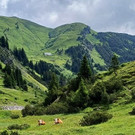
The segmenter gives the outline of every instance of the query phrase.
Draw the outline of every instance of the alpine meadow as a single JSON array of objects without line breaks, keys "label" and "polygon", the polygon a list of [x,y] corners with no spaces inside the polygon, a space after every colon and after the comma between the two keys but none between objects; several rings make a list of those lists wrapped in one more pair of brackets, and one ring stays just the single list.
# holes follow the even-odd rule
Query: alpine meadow
[{"label": "alpine meadow", "polygon": [[79,22],[66,24],[53,28],[42,26],[31,21],[15,17],[0,16],[0,135],[85,135],[134,135],[135,121],[135,40],[135,36],[129,34],[113,32],[97,32],[87,25]]}]

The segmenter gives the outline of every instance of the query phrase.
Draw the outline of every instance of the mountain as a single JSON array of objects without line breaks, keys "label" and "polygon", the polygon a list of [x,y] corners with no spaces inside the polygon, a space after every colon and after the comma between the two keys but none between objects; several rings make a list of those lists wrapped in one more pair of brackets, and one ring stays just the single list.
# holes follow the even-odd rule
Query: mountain
[{"label": "mountain", "polygon": [[115,54],[118,56],[121,63],[135,60],[135,37],[127,34],[107,32],[96,32],[86,25],[81,23],[66,24],[53,29],[44,27],[29,21],[14,17],[0,17],[0,36],[4,35],[8,40],[11,50],[12,48],[13,51],[14,47],[20,48],[24,48],[29,59],[29,60],[33,60],[34,64],[37,61],[42,60],[52,64],[60,66],[62,73],[66,75],[72,72],[77,73],[79,69],[80,62],[84,54],[88,57],[91,64],[94,67],[95,71],[99,71],[104,70],[110,65],[110,61],[113,54]]},{"label": "mountain", "polygon": [[[45,92],[47,89],[45,85],[41,84],[41,82],[27,69],[16,59],[11,51],[7,49],[0,46],[0,66],[1,64],[0,73],[0,106],[14,106],[19,105],[23,106],[29,103],[30,104],[34,104],[43,101],[45,97]],[[21,74],[23,79],[22,82],[25,81],[26,81],[27,89],[21,86],[23,85],[20,81],[18,86],[18,82],[16,82],[14,81],[18,79],[15,79],[17,74],[15,76],[15,74],[17,70],[15,69],[19,69],[21,73],[19,74],[19,78],[21,78]],[[5,80],[5,75],[6,77],[9,73],[12,79],[11,81],[10,79],[10,83],[13,79],[15,84],[15,87],[13,87],[5,86],[5,82],[9,83],[9,79],[7,77]],[[8,65],[8,70],[6,70],[6,65]],[[10,65],[11,69],[10,71],[9,67]]]}]

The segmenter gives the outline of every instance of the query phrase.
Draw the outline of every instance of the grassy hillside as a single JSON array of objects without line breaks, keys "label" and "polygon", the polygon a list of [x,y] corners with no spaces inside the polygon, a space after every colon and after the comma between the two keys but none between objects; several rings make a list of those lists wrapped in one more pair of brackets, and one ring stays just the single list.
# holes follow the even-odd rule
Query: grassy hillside
[{"label": "grassy hillside", "polygon": [[[59,135],[69,134],[72,135],[84,135],[84,134],[88,135],[92,134],[91,135],[116,135],[122,134],[120,135],[126,135],[131,134],[129,135],[135,134],[134,130],[135,126],[134,127],[135,121],[134,123],[135,116],[132,116],[128,114],[132,109],[131,109],[134,105],[132,102],[131,104],[121,105],[113,105],[109,111],[109,112],[113,114],[113,118],[107,122],[105,123],[100,124],[91,126],[81,127],[78,123],[85,113],[74,114],[66,115],[60,114],[62,115],[55,115],[49,116],[51,115],[37,116],[33,116],[22,118],[20,118],[16,120],[12,120],[10,117],[11,113],[13,114],[17,114],[20,112],[11,111],[13,112],[5,111],[0,111],[1,116],[0,121],[3,124],[0,124],[0,131],[2,131],[6,130],[9,125],[16,124],[26,124],[24,123],[30,124],[31,127],[29,129],[25,130],[17,131],[22,135],[33,135],[31,134],[38,135],[44,134]],[[54,125],[54,121],[52,121],[56,118],[60,118],[63,120],[63,124],[61,125]],[[36,125],[39,124],[36,122],[40,119],[41,119],[45,120],[46,124],[47,125],[40,126]]]},{"label": "grassy hillside", "polygon": [[[10,116],[12,114],[17,114],[21,115],[19,111],[0,111],[0,124],[0,131],[8,130],[7,129],[8,125],[17,124],[24,124],[26,123],[30,125],[30,126],[31,127],[26,130],[21,130],[17,131],[22,135],[26,135],[25,134],[29,135],[33,134],[38,135],[42,134],[61,135],[67,134],[74,135],[85,135],[83,134],[90,135],[120,135],[131,135],[135,134],[134,127],[135,129],[135,120],[134,122],[135,117],[134,115],[130,115],[129,112],[131,112],[133,107],[135,106],[133,100],[131,100],[131,92],[135,87],[135,82],[134,84],[135,76],[135,62],[132,62],[121,65],[117,72],[117,77],[121,78],[124,86],[124,90],[118,92],[117,95],[118,95],[117,99],[113,103],[109,105],[108,112],[113,115],[113,118],[108,121],[104,123],[99,124],[90,126],[85,126],[83,127],[79,125],[79,123],[82,118],[86,113],[91,111],[93,109],[91,108],[87,108],[79,113],[75,114],[68,114],[50,115],[36,116],[32,116],[22,117],[16,120],[11,119]],[[115,76],[115,74],[113,73],[105,72],[102,74],[98,74],[98,76],[99,80],[105,82],[109,80],[111,81],[111,78]],[[63,124],[59,125],[54,125],[54,118],[59,118],[63,120]],[[36,122],[40,119],[43,119],[46,123],[46,125],[42,126],[38,126]],[[104,107],[99,105],[98,108],[100,111]]]},{"label": "grassy hillside", "polygon": [[[0,63],[2,65],[2,69],[0,69],[0,106],[13,105],[23,105],[23,106],[29,103],[29,104],[43,101],[45,96],[45,92],[47,89],[44,85],[40,83],[30,75],[27,69],[21,65],[21,63],[15,59],[11,52],[11,51],[8,50],[4,48],[0,47],[0,60],[4,61]],[[27,83],[28,89],[28,91],[24,91],[18,87],[15,88],[17,89],[12,89],[4,87],[4,82],[3,84],[5,74],[6,74],[3,70],[5,67],[5,63],[12,66],[14,65],[14,68],[19,68],[21,71],[23,79],[25,79]]]},{"label": "grassy hillside", "polygon": [[40,51],[44,46],[48,39],[48,32],[52,29],[44,27],[26,20],[21,19],[14,17],[9,18],[7,17],[0,17],[0,36],[5,35],[8,39],[9,45],[10,43],[10,48],[13,49],[16,45],[16,47],[21,48],[23,47],[26,51],[30,59],[31,58],[34,56],[36,59],[36,57],[40,57]]},{"label": "grassy hillside", "polygon": [[[80,58],[88,53],[92,64],[95,68],[93,68],[97,71],[104,70],[109,66],[111,58],[113,54],[117,54],[121,63],[135,60],[135,36],[128,35],[126,34],[106,32],[107,33],[100,32],[98,33],[93,30],[88,26],[84,24],[80,23],[78,23],[66,24],[53,29],[44,27],[29,21],[14,17],[0,17],[0,36],[5,35],[8,39],[10,47],[12,50],[15,46],[18,48],[24,48],[26,52],[29,59],[34,61],[34,63],[37,61],[42,60],[52,64],[60,66],[63,71],[63,73],[68,74],[72,72],[72,68],[66,68],[65,69],[65,64],[69,61],[70,61],[70,65],[71,67],[75,64],[73,64],[76,59],[72,58],[73,57],[65,53],[68,49],[72,50],[71,47],[77,47],[78,45],[85,50],[82,54],[79,54],[79,50],[76,49],[77,53],[75,51],[75,58],[78,58],[78,66],[81,59]],[[45,53],[51,53],[51,56],[46,56]]]}]

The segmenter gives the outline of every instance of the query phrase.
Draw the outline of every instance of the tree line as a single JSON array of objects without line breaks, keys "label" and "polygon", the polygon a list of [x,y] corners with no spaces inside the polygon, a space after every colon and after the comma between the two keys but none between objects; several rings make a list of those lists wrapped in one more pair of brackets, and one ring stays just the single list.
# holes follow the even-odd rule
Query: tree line
[{"label": "tree line", "polygon": [[18,68],[16,68],[12,67],[12,68],[8,65],[7,64],[3,70],[4,74],[5,73],[4,77],[4,81],[3,82],[5,87],[12,88],[17,88],[17,87],[21,88],[26,91],[28,90],[27,83],[23,78],[22,75],[21,70]]},{"label": "tree line", "polygon": [[8,39],[3,36],[0,38],[0,45],[1,47],[9,49]]}]

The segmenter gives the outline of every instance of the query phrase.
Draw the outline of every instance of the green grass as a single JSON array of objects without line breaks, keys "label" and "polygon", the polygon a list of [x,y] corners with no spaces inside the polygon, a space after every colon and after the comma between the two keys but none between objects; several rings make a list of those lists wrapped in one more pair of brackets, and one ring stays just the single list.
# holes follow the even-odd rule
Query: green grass
[{"label": "green grass", "polygon": [[[47,89],[47,88],[36,80],[29,74],[28,73],[27,69],[21,65],[18,61],[14,59],[13,62],[15,66],[16,67],[17,67],[21,70],[23,78],[24,79],[27,81],[28,86],[28,90],[27,92],[25,91],[21,91],[23,90],[17,87],[15,88],[17,89],[13,89],[5,88],[3,83],[4,79],[4,75],[5,75],[0,69],[0,106],[11,105],[23,105],[23,106],[27,104],[30,104],[34,102],[38,102],[38,103],[43,101],[45,97],[45,92]],[[2,67],[4,68],[4,64]],[[31,85],[33,87],[30,87]],[[29,85],[30,83],[30,86]]]},{"label": "green grass", "polygon": [[[48,39],[48,32],[52,29],[44,27],[36,24],[29,21],[17,18],[11,17],[12,18],[4,17],[0,17],[0,35],[1,37],[4,33],[2,32],[8,28],[10,29],[6,31],[5,32],[5,33],[8,38],[9,44],[11,49],[13,49],[16,45],[18,49],[23,47],[28,55],[29,58],[34,57],[32,56],[37,57],[35,56],[41,53],[39,53],[41,49],[42,48],[43,48],[45,44],[45,43]],[[17,29],[15,24],[18,22],[19,28],[20,29]]]},{"label": "green grass", "polygon": [[[124,90],[119,92],[118,96],[118,100],[117,100],[112,104],[109,107],[108,112],[113,115],[113,118],[108,121],[107,122],[95,125],[83,127],[79,125],[79,123],[82,118],[88,111],[92,111],[92,108],[87,108],[79,113],[73,114],[67,114],[51,115],[33,116],[21,117],[18,119],[14,120],[10,118],[11,113],[12,114],[17,114],[21,115],[19,111],[6,111],[0,110],[0,132],[1,132],[7,129],[7,127],[13,124],[24,124],[26,123],[30,125],[30,128],[26,129],[27,130],[17,131],[22,135],[74,135],[125,135],[134,135],[135,133],[134,129],[135,127],[135,116],[129,114],[132,110],[132,109],[135,105],[133,101],[131,103],[131,93],[130,89],[135,88],[135,82],[134,84],[135,76],[135,62],[132,62],[121,65],[117,72],[118,74],[117,76],[122,78],[125,82]],[[33,90],[30,90],[29,93],[20,91],[3,88],[0,88],[0,90],[4,92],[6,94],[0,94],[0,98],[1,97],[9,99],[11,103],[17,95],[18,99],[18,104],[23,105],[25,104],[24,99],[28,97],[28,99],[36,100],[38,98],[34,98],[34,95]],[[114,78],[114,73],[107,75],[107,72],[105,72],[100,75],[101,76],[103,81],[105,81],[110,80],[113,76]],[[54,118],[60,118],[63,122],[63,124],[59,125],[54,125]],[[43,119],[46,123],[46,125],[42,126],[38,126],[38,122],[37,122],[39,119]],[[5,101],[8,102],[8,100]]]},{"label": "green grass", "polygon": [[90,55],[91,53],[91,58],[93,59],[94,63],[99,64],[102,66],[105,66],[106,65],[104,61],[100,55],[95,49],[95,48],[91,51]]},{"label": "green grass", "polygon": [[[84,113],[72,114],[66,115],[62,114],[58,115],[52,115],[34,116],[22,117],[16,120],[11,119],[9,116],[12,113],[17,113],[17,112],[11,111],[13,112],[7,111],[0,111],[0,115],[2,115],[0,118],[0,131],[6,130],[9,125],[16,124],[26,124],[24,123],[30,124],[31,127],[29,129],[20,131],[18,132],[22,135],[41,135],[45,134],[50,135],[94,135],[117,135],[115,134],[134,135],[135,133],[135,131],[133,130],[135,127],[135,120],[134,122],[135,116],[133,116],[129,115],[129,113],[132,109],[133,106],[134,108],[134,103],[126,104],[123,101],[123,104],[116,103],[110,106],[109,113],[113,114],[113,118],[107,122],[100,124],[89,126],[81,127],[79,124],[80,119],[85,115]],[[58,125],[54,125],[54,118],[58,118],[62,119],[63,123],[64,124]],[[37,120],[42,119],[46,122],[46,125],[42,126],[38,126]],[[6,117],[3,116],[4,115],[6,115]],[[18,113],[19,114],[19,110]]]},{"label": "green grass", "polygon": [[[135,61],[133,62],[125,63],[121,65],[117,71],[117,75],[118,73],[117,77],[121,78],[124,85],[130,90],[135,87]],[[102,73],[103,81],[106,81],[111,79],[111,78],[115,76],[115,74],[113,73],[109,75],[106,75],[106,71],[103,75]]]}]

